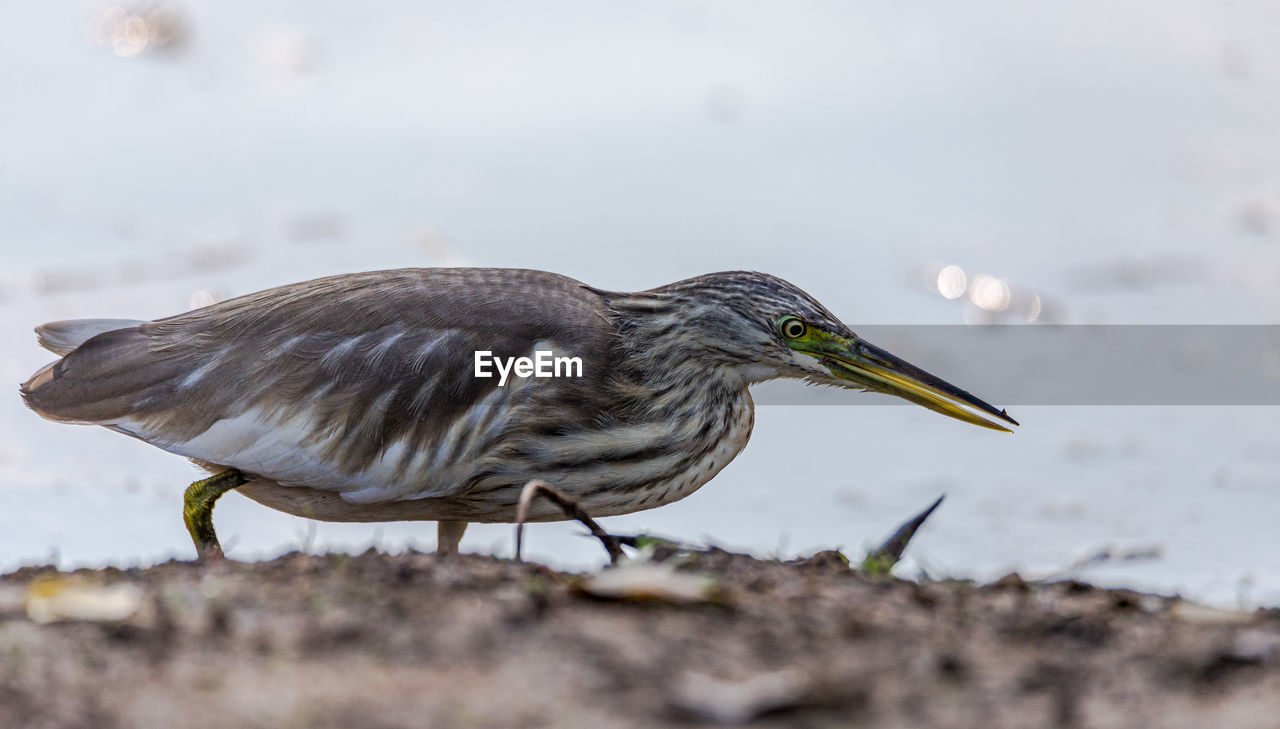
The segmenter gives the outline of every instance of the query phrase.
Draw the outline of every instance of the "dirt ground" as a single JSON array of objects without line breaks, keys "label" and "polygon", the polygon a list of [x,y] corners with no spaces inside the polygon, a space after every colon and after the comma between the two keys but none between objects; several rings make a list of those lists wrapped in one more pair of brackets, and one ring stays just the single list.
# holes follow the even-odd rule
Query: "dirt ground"
[{"label": "dirt ground", "polygon": [[357,557],[290,554],[267,563],[167,563],[146,570],[59,572],[30,568],[0,578],[0,727],[53,727],[300,727],[651,727],[695,725],[910,727],[1222,727],[1280,727],[1280,610],[1241,614],[1206,609],[1176,600],[1076,583],[1027,584],[1014,574],[990,585],[872,578],[852,569],[834,552],[782,564],[714,550],[585,577],[488,557],[366,553]]}]

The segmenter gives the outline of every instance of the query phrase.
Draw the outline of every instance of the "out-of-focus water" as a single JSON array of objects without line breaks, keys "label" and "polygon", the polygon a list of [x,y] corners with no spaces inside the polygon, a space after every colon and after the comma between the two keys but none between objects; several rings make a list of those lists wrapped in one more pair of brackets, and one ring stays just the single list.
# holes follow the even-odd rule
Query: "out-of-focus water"
[{"label": "out-of-focus water", "polygon": [[[575,3],[391,4],[321,8],[306,2],[186,4],[175,9],[177,40],[151,54],[157,37],[106,4],[31,4],[0,8],[0,335],[0,378],[16,384],[48,360],[29,330],[41,321],[82,316],[156,318],[219,298],[328,273],[388,267],[459,264],[548,268],[609,289],[643,289],[710,270],[754,268],[790,278],[856,325],[1037,320],[1070,323],[1275,323],[1280,287],[1280,10],[1266,3],[1148,2],[1020,6],[1006,3],[649,3],[628,8]],[[1088,579],[1181,593],[1221,604],[1279,604],[1280,410],[1261,407],[1030,407],[1003,402],[1024,427],[1003,437],[909,407],[761,407],[749,449],[700,493],[667,508],[609,520],[609,525],[788,555],[838,545],[855,549],[876,540],[943,491],[949,499],[918,537],[904,571],[986,577],[1008,569],[1054,573],[1103,548],[1160,555],[1076,570]],[[143,564],[193,553],[178,515],[182,488],[198,474],[184,460],[104,430],[48,424],[23,408],[15,392],[0,403],[0,568],[55,558],[62,564]],[[291,548],[431,547],[432,524],[332,525],[285,517],[233,495],[220,503],[215,520],[232,557],[255,558]],[[529,533],[530,556],[573,568],[599,563],[601,555],[569,525],[535,525]],[[472,527],[463,549],[510,552],[510,528]],[[949,300],[931,286],[945,263],[965,269],[967,289]]]}]

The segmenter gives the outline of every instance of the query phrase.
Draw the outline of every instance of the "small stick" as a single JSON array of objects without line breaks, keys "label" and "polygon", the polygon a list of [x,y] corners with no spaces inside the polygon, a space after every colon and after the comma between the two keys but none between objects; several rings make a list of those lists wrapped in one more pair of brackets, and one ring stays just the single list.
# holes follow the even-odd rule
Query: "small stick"
[{"label": "small stick", "polygon": [[902,524],[878,547],[867,554],[862,563],[863,571],[875,574],[886,574],[901,558],[913,536],[934,511],[938,508],[945,498],[945,494],[938,497],[931,505],[911,519]]}]

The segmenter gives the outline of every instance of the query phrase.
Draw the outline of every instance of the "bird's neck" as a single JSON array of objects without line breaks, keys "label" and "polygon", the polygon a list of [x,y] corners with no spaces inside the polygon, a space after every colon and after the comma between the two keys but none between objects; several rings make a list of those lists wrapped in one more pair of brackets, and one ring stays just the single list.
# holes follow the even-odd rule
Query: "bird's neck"
[{"label": "bird's neck", "polygon": [[688,309],[658,296],[636,295],[614,305],[619,314],[615,324],[621,337],[619,367],[627,387],[634,387],[637,398],[648,408],[674,414],[710,404],[725,408],[747,395],[747,386],[774,375],[744,367],[732,351],[722,350],[697,339],[700,328],[691,324]]}]

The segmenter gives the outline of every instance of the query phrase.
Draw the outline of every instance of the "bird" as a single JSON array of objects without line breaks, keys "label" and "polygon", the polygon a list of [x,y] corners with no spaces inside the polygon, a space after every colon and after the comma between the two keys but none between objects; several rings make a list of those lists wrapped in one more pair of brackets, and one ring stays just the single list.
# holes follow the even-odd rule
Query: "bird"
[{"label": "bird", "polygon": [[[346,522],[437,521],[437,552],[455,553],[468,522],[519,523],[610,516],[651,509],[683,499],[712,479],[745,448],[755,420],[749,386],[779,377],[893,395],[965,422],[1006,433],[1017,421],[985,401],[865,341],[813,297],[780,277],[752,271],[713,272],[633,294],[599,289],[559,274],[536,270],[493,268],[409,268],[337,275],[271,288],[157,320],[81,319],[47,323],[36,328],[39,344],[60,357],[19,386],[26,405],[49,421],[103,426],[191,460],[210,474],[185,489],[183,517],[200,559],[223,556],[211,518],[215,501],[231,489],[272,509],[316,520]],[[567,366],[543,377],[561,359]]]}]

